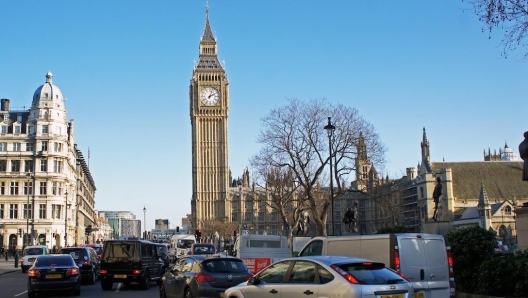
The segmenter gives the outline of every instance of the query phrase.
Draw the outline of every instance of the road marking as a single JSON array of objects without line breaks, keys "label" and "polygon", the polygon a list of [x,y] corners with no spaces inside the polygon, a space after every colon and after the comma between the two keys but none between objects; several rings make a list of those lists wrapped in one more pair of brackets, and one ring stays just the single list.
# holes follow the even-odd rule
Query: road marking
[{"label": "road marking", "polygon": [[28,292],[29,291],[25,291],[23,292],[22,292],[18,294],[14,295],[14,297],[17,297],[22,295]]},{"label": "road marking", "polygon": [[122,285],[122,283],[118,283],[116,288],[116,292],[119,292],[120,288]]}]

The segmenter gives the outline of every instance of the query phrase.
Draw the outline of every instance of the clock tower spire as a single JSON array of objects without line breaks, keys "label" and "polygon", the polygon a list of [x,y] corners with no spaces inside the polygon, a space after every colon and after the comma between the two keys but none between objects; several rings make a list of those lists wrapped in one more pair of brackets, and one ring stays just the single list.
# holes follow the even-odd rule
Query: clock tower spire
[{"label": "clock tower spire", "polygon": [[191,203],[193,228],[198,229],[202,227],[204,222],[214,220],[227,221],[227,210],[226,205],[229,187],[228,144],[229,85],[225,70],[218,58],[216,39],[212,32],[209,17],[209,6],[207,2],[205,28],[199,44],[199,59],[194,68],[191,80],[189,93],[190,97],[190,117],[192,129],[192,176],[193,190]]}]

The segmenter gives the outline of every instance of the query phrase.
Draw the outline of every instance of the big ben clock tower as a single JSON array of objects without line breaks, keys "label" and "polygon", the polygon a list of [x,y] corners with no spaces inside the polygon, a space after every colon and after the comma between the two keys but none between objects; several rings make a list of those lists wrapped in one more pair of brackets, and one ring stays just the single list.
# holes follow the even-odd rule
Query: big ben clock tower
[{"label": "big ben clock tower", "polygon": [[192,130],[192,176],[193,190],[191,206],[192,210],[192,222],[193,228],[201,228],[206,220],[226,220],[226,202],[228,194],[229,184],[228,149],[228,128],[229,88],[225,70],[218,60],[216,39],[212,33],[209,21],[208,6],[206,6],[206,20],[205,27],[199,46],[199,60],[194,68],[190,85],[190,114]]}]

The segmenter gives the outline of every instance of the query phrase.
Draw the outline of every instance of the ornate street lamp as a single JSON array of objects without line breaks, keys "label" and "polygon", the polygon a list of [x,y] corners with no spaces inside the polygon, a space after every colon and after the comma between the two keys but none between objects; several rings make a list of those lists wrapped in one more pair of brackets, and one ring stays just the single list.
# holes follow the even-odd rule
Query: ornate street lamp
[{"label": "ornate street lamp", "polygon": [[334,203],[333,182],[333,169],[332,165],[333,161],[332,155],[333,157],[332,150],[332,139],[334,131],[336,127],[331,123],[331,117],[328,117],[328,124],[323,128],[327,131],[329,143],[329,153],[330,161],[329,159],[330,167],[330,185],[331,207],[331,232],[332,236],[335,236],[334,225]]}]

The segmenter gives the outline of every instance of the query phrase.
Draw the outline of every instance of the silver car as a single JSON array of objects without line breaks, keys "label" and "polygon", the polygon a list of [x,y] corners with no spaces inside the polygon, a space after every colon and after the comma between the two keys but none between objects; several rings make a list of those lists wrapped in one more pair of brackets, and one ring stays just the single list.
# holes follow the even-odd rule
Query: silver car
[{"label": "silver car", "polygon": [[333,256],[311,256],[284,259],[269,266],[258,273],[248,281],[226,290],[224,298],[233,298],[284,297],[288,298],[305,297],[358,297],[381,298],[414,298],[414,292],[412,284],[405,277],[401,276],[391,269],[386,268],[384,264],[360,258]]}]

